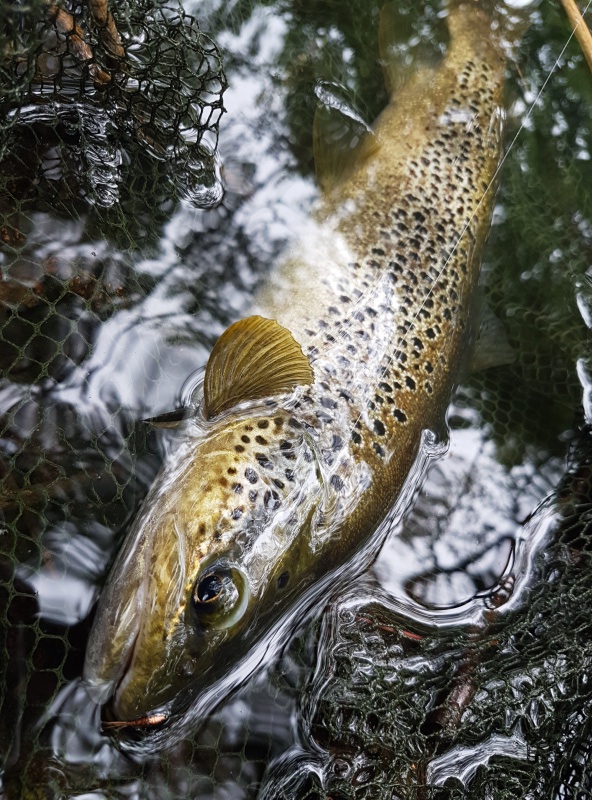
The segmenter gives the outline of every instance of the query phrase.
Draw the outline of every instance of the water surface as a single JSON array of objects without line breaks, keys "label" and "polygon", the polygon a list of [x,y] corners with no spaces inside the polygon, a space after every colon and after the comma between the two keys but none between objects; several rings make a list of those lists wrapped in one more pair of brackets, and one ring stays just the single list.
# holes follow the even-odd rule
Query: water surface
[{"label": "water surface", "polygon": [[[527,6],[533,22],[508,69],[508,154],[501,177],[494,222],[483,265],[483,346],[490,367],[466,376],[449,411],[450,447],[434,464],[405,522],[394,527],[371,570],[336,594],[292,635],[288,645],[182,742],[163,754],[125,753],[102,730],[81,683],[82,658],[95,603],[110,563],[172,440],[141,423],[190,394],[192,379],[220,332],[248,309],[250,297],[307,216],[316,193],[312,155],[312,124],[319,95],[337,98],[350,115],[370,123],[387,101],[377,51],[378,2],[294,0],[269,2],[209,0],[185,5],[222,50],[228,85],[218,139],[226,196],[214,210],[197,206],[216,198],[216,169],[198,194],[186,175],[174,191],[129,170],[129,184],[113,184],[115,151],[96,153],[109,122],[99,118],[86,150],[102,167],[100,203],[68,185],[68,197],[25,208],[21,241],[4,248],[2,269],[10,278],[1,313],[0,555],[3,675],[0,739],[5,797],[132,798],[320,798],[577,797],[592,791],[589,767],[590,574],[589,433],[577,433],[591,412],[589,345],[592,235],[591,150],[592,77],[571,33],[560,9],[545,1]],[[401,73],[438,58],[447,38],[439,4],[399,2],[397,14]]]}]

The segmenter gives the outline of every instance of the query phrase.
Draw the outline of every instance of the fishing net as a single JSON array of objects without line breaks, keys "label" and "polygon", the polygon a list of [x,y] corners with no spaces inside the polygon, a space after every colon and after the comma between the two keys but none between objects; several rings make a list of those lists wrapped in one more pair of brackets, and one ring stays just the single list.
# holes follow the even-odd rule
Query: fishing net
[{"label": "fishing net", "polygon": [[[590,711],[592,455],[589,346],[592,233],[592,80],[576,44],[571,42],[531,113],[525,118],[571,33],[560,9],[544,1],[536,9],[509,76],[509,140],[525,124],[503,167],[479,303],[490,367],[464,379],[449,410],[450,450],[431,470],[409,514],[389,538],[371,571],[327,597],[327,605],[292,634],[281,653],[228,698],[184,740],[159,753],[104,732],[81,684],[82,661],[95,603],[113,557],[172,440],[141,421],[174,406],[189,375],[204,362],[215,337],[247,308],[254,289],[305,216],[314,193],[310,152],[318,86],[340,98],[369,123],[387,102],[377,51],[378,2],[220,0],[175,6],[141,0],[63,4],[3,1],[0,16],[0,260],[0,774],[5,798],[198,798],[206,800],[368,800],[476,798],[583,798],[592,796]],[[399,2],[396,27],[402,76],[419,60],[434,64],[447,39],[438,3]],[[215,151],[220,146],[227,192],[221,204]],[[223,97],[228,110],[217,139]],[[226,83],[216,42],[223,48]]]}]

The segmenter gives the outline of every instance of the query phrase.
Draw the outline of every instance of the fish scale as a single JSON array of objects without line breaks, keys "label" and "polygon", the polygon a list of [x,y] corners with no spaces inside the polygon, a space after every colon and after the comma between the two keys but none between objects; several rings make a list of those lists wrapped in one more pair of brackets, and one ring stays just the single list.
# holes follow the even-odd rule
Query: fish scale
[{"label": "fish scale", "polygon": [[421,475],[412,467],[419,457],[425,430],[439,429],[470,345],[472,309],[479,270],[479,255],[490,221],[493,192],[489,190],[500,159],[504,58],[491,33],[491,19],[473,2],[453,5],[448,20],[451,36],[447,55],[437,67],[420,69],[395,96],[376,122],[372,141],[363,142],[343,178],[334,175],[306,226],[254,301],[253,316],[230,327],[216,344],[206,368],[203,406],[187,424],[182,442],[151,491],[129,535],[102,596],[88,646],[85,668],[87,683],[98,702],[109,700],[111,717],[131,723],[143,717],[172,720],[198,697],[217,697],[245,674],[238,668],[288,615],[304,613],[346,562],[362,570],[366,560],[353,561],[400,497],[406,497]]},{"label": "fish scale", "polygon": [[[301,246],[279,267],[273,282],[263,290],[255,308],[264,316],[272,316],[290,329],[312,360],[316,381],[297,406],[298,414],[314,431],[332,476],[347,473],[347,480],[329,480],[329,490],[347,492],[349,501],[343,511],[355,540],[360,530],[383,518],[397,496],[419,449],[422,429],[439,426],[452,389],[470,351],[470,321],[479,269],[479,252],[489,224],[493,191],[488,191],[498,166],[500,154],[504,60],[497,45],[476,34],[490,20],[472,7],[469,20],[452,20],[452,45],[443,67],[436,73],[428,71],[418,74],[380,117],[374,129],[380,148],[369,167],[364,163],[348,182],[318,204],[311,233],[320,244]],[[422,109],[426,121],[421,132],[401,130],[403,116],[427,90],[432,103]],[[335,434],[349,443],[336,460],[329,442]],[[311,275],[322,275],[323,293],[300,291],[311,284]],[[371,487],[357,475],[359,463],[372,468]],[[434,81],[444,87],[449,80],[454,86],[452,93],[429,85]],[[374,181],[378,190],[368,193],[368,183]],[[319,264],[318,253],[327,254]]]}]

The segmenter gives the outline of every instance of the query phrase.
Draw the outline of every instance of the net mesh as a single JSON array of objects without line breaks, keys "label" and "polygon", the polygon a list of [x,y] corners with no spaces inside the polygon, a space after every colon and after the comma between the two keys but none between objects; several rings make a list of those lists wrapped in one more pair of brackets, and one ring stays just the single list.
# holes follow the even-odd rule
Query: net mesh
[{"label": "net mesh", "polygon": [[[0,230],[2,238],[0,300],[0,766],[5,798],[186,798],[292,800],[506,798],[584,798],[592,796],[590,762],[590,532],[592,484],[589,384],[590,254],[592,250],[591,79],[576,45],[571,43],[507,158],[484,266],[483,303],[504,362],[464,380],[449,411],[450,453],[433,466],[409,516],[390,538],[372,570],[336,593],[323,611],[296,630],[280,655],[225,701],[188,739],[161,753],[124,753],[115,737],[104,735],[80,681],[92,610],[112,559],[171,441],[140,421],[172,406],[186,376],[203,363],[215,337],[248,306],[249,297],[300,220],[313,193],[310,148],[318,85],[336,94],[370,122],[387,102],[376,48],[379,2],[256,2],[207,2],[181,7],[139,0],[58,4],[3,0],[0,21]],[[559,8],[543,2],[518,52],[519,78],[510,64],[510,140],[545,81],[571,32]],[[397,32],[402,74],[417,60],[432,63],[447,41],[438,3],[399,2]],[[220,201],[215,151],[223,95],[228,109],[220,140],[227,190],[223,203],[212,212],[199,209]],[[224,45],[229,92],[214,41]]]}]

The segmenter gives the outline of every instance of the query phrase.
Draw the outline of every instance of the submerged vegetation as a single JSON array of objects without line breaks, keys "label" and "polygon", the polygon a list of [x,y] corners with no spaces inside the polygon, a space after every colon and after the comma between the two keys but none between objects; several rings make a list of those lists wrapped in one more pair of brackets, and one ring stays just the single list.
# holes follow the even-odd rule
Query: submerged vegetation
[{"label": "submerged vegetation", "polygon": [[[243,311],[277,255],[308,212],[315,191],[311,136],[319,93],[327,92],[369,125],[387,101],[375,39],[381,2],[352,0],[208,0],[184,5],[222,50],[228,86],[219,142],[228,194],[218,208],[208,211],[161,196],[159,181],[148,181],[151,162],[142,156],[114,206],[104,210],[68,183],[69,214],[27,201],[21,219],[24,242],[6,241],[5,230],[14,218],[2,184],[0,316],[0,619],[0,757],[6,800],[23,797],[162,798],[393,798],[574,797],[592,792],[589,670],[592,658],[587,622],[591,611],[589,432],[576,433],[592,412],[590,362],[592,211],[592,77],[560,4],[545,0],[524,7],[532,22],[508,67],[508,152],[500,179],[494,223],[483,263],[483,336],[504,362],[466,377],[450,410],[451,444],[448,455],[434,465],[410,516],[395,529],[373,569],[299,629],[278,659],[224,702],[204,725],[167,753],[123,755],[114,739],[104,735],[79,680],[93,606],[111,561],[169,444],[140,422],[173,406],[191,372],[204,363],[213,340]],[[395,13],[402,81],[417,63],[433,63],[447,43],[441,3],[399,0]],[[75,169],[94,138],[87,129],[73,148]],[[52,159],[72,145],[68,124]],[[64,187],[52,172],[44,188]],[[569,471],[564,465],[570,441],[573,448]],[[539,502],[549,496],[547,503],[525,524]]]}]

